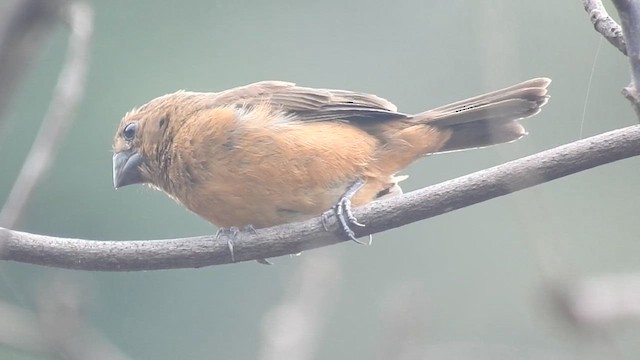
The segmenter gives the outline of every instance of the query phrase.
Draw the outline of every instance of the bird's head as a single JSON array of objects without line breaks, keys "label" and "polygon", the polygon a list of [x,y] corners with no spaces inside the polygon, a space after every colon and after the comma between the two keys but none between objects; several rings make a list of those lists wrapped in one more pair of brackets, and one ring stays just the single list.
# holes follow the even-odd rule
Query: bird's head
[{"label": "bird's head", "polygon": [[163,187],[163,170],[171,160],[169,153],[172,139],[175,132],[194,109],[200,97],[197,93],[181,91],[154,99],[146,104],[127,113],[120,122],[113,143],[113,182],[116,189],[125,186],[135,184],[148,184],[158,187]]}]

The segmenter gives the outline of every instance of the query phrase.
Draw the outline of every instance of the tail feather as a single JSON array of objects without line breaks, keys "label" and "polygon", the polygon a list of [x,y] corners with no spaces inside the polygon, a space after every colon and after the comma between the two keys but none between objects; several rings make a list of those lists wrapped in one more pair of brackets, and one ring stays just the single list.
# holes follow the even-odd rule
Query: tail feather
[{"label": "tail feather", "polygon": [[552,80],[545,78],[535,78],[510,87],[454,103],[412,116],[415,120],[428,125],[451,130],[451,137],[438,152],[442,152],[481,147],[517,140],[526,134],[525,128],[516,121],[537,114],[548,99],[547,87]]},{"label": "tail feather", "polygon": [[451,136],[444,145],[438,152],[446,152],[483,147],[504,143],[511,142],[519,139],[527,134],[525,128],[519,122],[510,120],[505,122],[483,120],[469,123],[458,124],[449,128],[452,130]]}]

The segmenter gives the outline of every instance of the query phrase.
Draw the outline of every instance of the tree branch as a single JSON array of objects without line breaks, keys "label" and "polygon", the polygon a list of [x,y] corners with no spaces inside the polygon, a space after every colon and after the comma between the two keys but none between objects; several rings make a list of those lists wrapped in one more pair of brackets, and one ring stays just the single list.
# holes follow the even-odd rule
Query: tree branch
[{"label": "tree branch", "polygon": [[618,12],[621,22],[627,49],[627,54],[631,65],[632,79],[635,89],[640,89],[640,5],[637,1],[623,0],[614,0],[612,1]]},{"label": "tree branch", "polygon": [[265,314],[262,321],[262,342],[259,359],[264,360],[273,360],[290,358],[300,360],[317,358],[317,350],[323,327],[329,311],[337,298],[343,273],[341,258],[333,251],[318,251],[304,257],[298,270],[290,281],[282,302]]},{"label": "tree branch", "polygon": [[600,0],[583,0],[583,3],[585,10],[589,15],[591,21],[596,31],[598,32],[608,41],[621,52],[625,55],[627,55],[627,51],[626,44],[621,26],[612,19],[608,13]]},{"label": "tree branch", "polygon": [[84,92],[84,87],[88,64],[93,15],[92,10],[86,3],[74,2],[68,5],[66,14],[70,25],[71,33],[69,39],[67,58],[58,80],[54,95],[32,147],[8,197],[0,213],[0,224],[9,227],[14,227],[22,214],[34,190],[53,162],[53,158],[57,146],[62,140],[73,120],[73,115]]},{"label": "tree branch", "polygon": [[593,327],[603,326],[616,321],[640,318],[640,273],[613,273],[579,280],[574,282],[562,282],[549,286],[550,295],[549,299],[554,310],[558,311],[559,317],[567,319],[574,325]]},{"label": "tree branch", "polygon": [[[588,138],[422,189],[391,199],[379,201],[354,209],[354,213],[367,227],[355,229],[356,235],[360,237],[402,226],[409,223],[429,218],[598,166],[634,156],[640,155],[640,124]],[[62,238],[32,234],[0,228],[0,259],[70,269],[106,271],[130,271],[201,267],[231,263],[226,237],[205,236],[179,239],[130,241],[97,241]],[[302,251],[338,243],[346,240],[325,229],[319,217],[299,223],[289,224],[258,230],[254,233],[242,233],[235,242],[235,257],[237,261],[246,261],[298,253]],[[331,217],[329,226],[336,228],[335,219]]]},{"label": "tree branch", "polygon": [[124,360],[129,359],[96,329],[88,323],[85,309],[87,297],[82,288],[77,283],[63,276],[59,275],[41,286],[36,297],[36,311],[32,312],[0,301],[0,316],[3,320],[0,324],[0,345],[44,358],[52,358],[70,360],[83,360],[87,359],[106,360]]},{"label": "tree branch", "polygon": [[6,22],[0,31],[0,130],[3,126],[2,118],[5,113],[8,104],[21,76],[31,62],[43,39],[49,35],[51,26],[58,20],[60,8],[65,1],[53,0],[23,0],[17,1]]},{"label": "tree branch", "polygon": [[[609,16],[600,0],[583,0],[583,4],[596,30],[600,33],[612,44],[627,56],[630,62],[632,78],[631,83],[623,89],[623,95],[631,102],[637,117],[640,121],[640,98],[638,95],[638,89],[640,89],[640,4],[638,1],[626,0],[612,0],[621,20],[622,26],[619,25]],[[620,37],[622,32],[623,38]]]}]

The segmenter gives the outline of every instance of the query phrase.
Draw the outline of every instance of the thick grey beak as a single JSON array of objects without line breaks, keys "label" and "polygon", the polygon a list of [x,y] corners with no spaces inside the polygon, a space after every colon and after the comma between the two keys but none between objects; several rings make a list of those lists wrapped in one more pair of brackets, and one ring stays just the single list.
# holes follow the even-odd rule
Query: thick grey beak
[{"label": "thick grey beak", "polygon": [[139,167],[142,163],[142,156],[133,150],[129,150],[113,154],[113,177],[114,187],[117,189],[121,187],[133,184],[142,183],[144,182]]}]

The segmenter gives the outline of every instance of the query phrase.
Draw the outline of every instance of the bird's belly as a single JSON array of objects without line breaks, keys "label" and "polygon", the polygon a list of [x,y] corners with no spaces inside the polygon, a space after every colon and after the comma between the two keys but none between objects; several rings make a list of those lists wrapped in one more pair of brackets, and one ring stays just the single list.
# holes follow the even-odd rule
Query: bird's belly
[{"label": "bird's belly", "polygon": [[[223,227],[253,225],[256,229],[315,217],[332,207],[351,184],[357,179],[367,180],[367,173],[378,144],[376,140],[355,127],[337,122],[319,122],[302,124],[289,124],[281,127],[237,128],[226,136],[230,145],[212,148],[207,144],[219,142],[204,142],[199,146],[194,147],[194,153],[184,157],[188,159],[205,159],[225,166],[205,167],[207,171],[185,170],[184,174],[190,174],[189,185],[180,193],[173,194],[176,198],[192,211],[216,225]],[[378,189],[372,188],[367,191],[361,190],[355,200],[355,205],[373,200]]]},{"label": "bird's belly", "polygon": [[319,215],[333,206],[348,187],[349,183],[334,184],[330,187],[316,187],[303,183],[299,184],[269,183],[264,179],[255,178],[251,180],[244,178],[220,187],[199,189],[195,186],[193,193],[197,196],[185,201],[180,200],[189,209],[217,226],[223,227],[251,225],[256,228],[262,228],[287,223],[305,220]]}]

